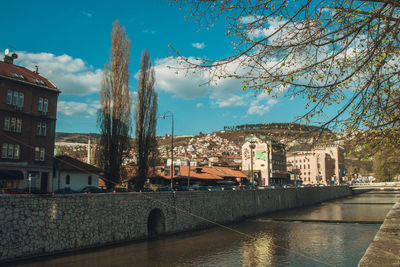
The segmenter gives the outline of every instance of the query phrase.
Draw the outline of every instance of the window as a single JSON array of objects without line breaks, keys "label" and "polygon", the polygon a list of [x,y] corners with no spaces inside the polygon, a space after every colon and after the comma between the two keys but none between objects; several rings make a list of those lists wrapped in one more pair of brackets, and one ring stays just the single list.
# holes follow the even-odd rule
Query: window
[{"label": "window", "polygon": [[2,147],[2,158],[7,158],[8,152],[8,144],[3,144]]},{"label": "window", "polygon": [[45,85],[45,84],[42,80],[34,78],[36,79],[34,79],[35,83],[36,83],[40,84]]},{"label": "window", "polygon": [[24,94],[23,93],[19,93],[18,103],[18,107],[21,107],[21,109],[24,105]]},{"label": "window", "polygon": [[38,107],[38,111],[40,111],[44,113],[48,112],[48,99],[46,98],[39,97]]},{"label": "window", "polygon": [[35,147],[34,156],[34,158],[37,162],[40,158],[40,148],[39,147]]},{"label": "window", "polygon": [[45,148],[41,147],[43,148],[40,148],[40,161],[44,161],[45,159]]},{"label": "window", "polygon": [[17,144],[15,144],[14,147],[14,159],[19,159],[20,146]]},{"label": "window", "polygon": [[38,111],[42,111],[43,107],[43,98],[41,97],[39,97],[38,107]]},{"label": "window", "polygon": [[10,130],[10,117],[5,117],[4,120],[3,130],[8,131]]},{"label": "window", "polygon": [[17,119],[16,130],[16,132],[21,133],[22,131],[22,119]]},{"label": "window", "polygon": [[44,98],[43,103],[43,112],[47,112],[48,110],[48,99],[46,98]]},{"label": "window", "polygon": [[92,183],[92,176],[88,176],[88,185],[91,185]]},{"label": "window", "polygon": [[66,178],[66,184],[70,184],[70,175],[67,175]]},{"label": "window", "polygon": [[21,133],[22,131],[22,119],[14,117],[5,117],[4,119],[3,130],[8,131]]},{"label": "window", "polygon": [[24,79],[26,78],[22,75],[17,73],[11,72],[11,73],[15,78]]},{"label": "window", "polygon": [[46,136],[47,128],[47,124],[44,122],[40,122],[37,124],[36,135],[41,136]]},{"label": "window", "polygon": [[46,136],[47,128],[47,124],[45,123],[41,123],[42,129],[41,131],[42,135],[42,136]]},{"label": "window", "polygon": [[6,103],[10,105],[12,104],[12,100],[13,92],[12,90],[8,90],[7,98],[7,102]]},{"label": "window", "polygon": [[13,117],[11,119],[10,127],[10,131],[15,132],[16,128],[16,119],[17,118]]},{"label": "window", "polygon": [[2,147],[2,158],[17,159],[19,159],[20,151],[20,146],[17,144],[3,144]]},{"label": "window", "polygon": [[17,91],[14,91],[13,94],[13,100],[12,105],[16,106],[18,101],[18,95],[19,95]]},{"label": "window", "polygon": [[37,161],[44,161],[45,159],[45,148],[41,147],[35,147],[34,155],[34,159]]},{"label": "window", "polygon": [[16,91],[10,90],[8,90],[6,103],[10,105],[16,106],[20,108],[22,108],[24,105],[24,93]]}]

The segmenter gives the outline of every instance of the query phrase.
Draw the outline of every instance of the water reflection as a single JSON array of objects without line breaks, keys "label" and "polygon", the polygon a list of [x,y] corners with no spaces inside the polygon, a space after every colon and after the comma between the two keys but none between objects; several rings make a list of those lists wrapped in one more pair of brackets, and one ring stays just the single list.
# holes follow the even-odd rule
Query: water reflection
[{"label": "water reflection", "polygon": [[[311,207],[272,214],[240,223],[228,225],[236,231],[220,228],[216,228],[178,235],[148,242],[140,242],[53,257],[42,258],[32,261],[15,263],[16,266],[166,266],[304,266],[321,266],[325,265],[342,266],[356,266],[379,228],[380,224],[337,223],[282,221],[273,221],[272,218],[286,218],[310,220],[316,219],[355,221],[382,221],[392,205],[373,205],[382,197],[371,194],[366,194],[352,198],[344,199]],[[385,201],[395,202],[400,194],[385,195]],[[367,203],[372,204],[347,204],[350,203]]]}]

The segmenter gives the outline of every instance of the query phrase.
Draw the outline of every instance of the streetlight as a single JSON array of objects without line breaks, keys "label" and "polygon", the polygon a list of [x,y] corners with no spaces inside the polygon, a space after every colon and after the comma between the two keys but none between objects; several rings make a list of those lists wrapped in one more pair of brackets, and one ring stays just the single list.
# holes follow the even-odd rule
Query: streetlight
[{"label": "streetlight", "polygon": [[171,191],[173,191],[173,184],[174,166],[174,156],[173,152],[174,144],[174,117],[173,112],[169,111],[166,111],[163,116],[160,117],[164,119],[171,116],[172,122],[172,131],[171,148],[171,174],[170,172],[171,180]]}]

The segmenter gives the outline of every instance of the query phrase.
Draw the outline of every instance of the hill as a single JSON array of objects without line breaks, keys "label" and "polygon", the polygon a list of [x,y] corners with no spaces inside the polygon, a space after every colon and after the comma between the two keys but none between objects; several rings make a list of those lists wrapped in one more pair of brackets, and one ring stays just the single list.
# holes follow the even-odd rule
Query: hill
[{"label": "hill", "polygon": [[[214,132],[209,134],[201,133],[199,135],[185,136],[174,136],[174,147],[186,147],[191,144],[197,144],[203,142],[205,137],[210,135],[227,140],[240,148],[244,142],[246,136],[253,135],[264,136],[271,140],[285,144],[288,151],[297,150],[306,150],[315,145],[320,145],[326,143],[339,142],[339,144],[345,148],[345,152],[349,152],[352,149],[351,144],[348,140],[339,140],[339,135],[326,128],[322,129],[316,126],[305,125],[290,123],[271,123],[269,124],[249,124],[230,127],[225,126],[223,130]],[[372,174],[372,159],[364,159],[354,154],[346,153],[345,160],[345,164],[348,171],[352,173],[355,172],[363,174]],[[64,133],[65,132],[56,133],[56,142],[81,143],[88,143],[89,134],[94,142],[99,136],[98,134]],[[157,138],[159,148],[167,151],[171,144],[171,136],[162,136]],[[212,141],[207,141],[209,147],[219,146]],[[360,155],[361,151],[356,154]]]}]

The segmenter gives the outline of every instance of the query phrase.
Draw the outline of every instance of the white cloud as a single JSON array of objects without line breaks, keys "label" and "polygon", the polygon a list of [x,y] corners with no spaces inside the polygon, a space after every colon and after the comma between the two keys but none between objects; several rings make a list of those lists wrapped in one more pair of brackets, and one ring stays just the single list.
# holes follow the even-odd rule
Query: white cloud
[{"label": "white cloud", "polygon": [[81,12],[84,13],[82,14],[90,18],[92,17],[92,13],[86,12],[85,11]]},{"label": "white cloud", "polygon": [[15,63],[32,70],[35,68],[35,65],[39,66],[39,72],[41,75],[55,83],[59,90],[64,94],[87,95],[100,92],[103,70],[99,69],[95,69],[79,58],[72,58],[71,56],[64,54],[59,56],[49,53],[38,53],[16,52],[19,56]]},{"label": "white cloud", "polygon": [[258,19],[259,17],[256,15],[248,15],[250,16],[241,17],[240,19],[240,23],[247,24],[252,23]]},{"label": "white cloud", "polygon": [[[182,70],[182,66],[179,63],[176,58],[166,58],[162,59],[156,59],[154,67],[156,79],[155,88],[160,91],[162,91],[173,94],[177,97],[185,99],[192,99],[198,97],[203,97],[207,95],[209,91],[209,87],[205,86],[198,86],[205,83],[206,83],[208,79],[206,73],[200,72],[189,72]],[[196,61],[193,58],[189,60]]]},{"label": "white cloud", "polygon": [[[156,90],[170,93],[177,97],[185,99],[193,99],[199,97],[204,97],[208,96],[212,104],[220,108],[239,106],[245,106],[249,104],[247,93],[243,93],[241,80],[232,78],[217,78],[218,75],[224,72],[235,73],[239,75],[247,71],[240,62],[233,62],[225,66],[224,70],[213,68],[213,73],[203,70],[189,71],[179,64],[179,59],[171,58],[160,59],[155,61],[156,84],[155,86]],[[193,58],[188,58],[189,61],[199,63],[200,61]],[[216,77],[211,75],[216,73]]]},{"label": "white cloud", "polygon": [[[162,59],[156,60],[154,65],[156,77],[156,83],[155,88],[160,91],[170,93],[177,97],[187,99],[193,99],[199,97],[204,97],[208,95],[214,105],[219,107],[240,106],[246,105],[243,99],[242,87],[241,80],[230,78],[225,79],[223,78],[219,79],[213,76],[210,72],[203,70],[189,70],[189,71],[182,66],[177,58],[171,58]],[[232,63],[224,69],[232,72],[239,71],[239,64]],[[200,63],[200,61],[194,58],[188,58],[189,62]],[[219,73],[222,71],[214,69]]]},{"label": "white cloud", "polygon": [[147,29],[143,30],[143,33],[149,33],[153,35],[157,33],[155,32],[157,31]]},{"label": "white cloud", "polygon": [[273,98],[266,93],[261,93],[263,94],[257,95],[255,100],[251,101],[247,114],[252,115],[263,115],[270,110],[271,107],[278,103],[278,100],[275,98]]},{"label": "white cloud", "polygon": [[203,42],[201,43],[192,43],[192,47],[199,49],[203,49],[205,47],[205,43]]},{"label": "white cloud", "polygon": [[199,108],[203,106],[203,104],[201,103],[197,103],[196,106],[197,107]]},{"label": "white cloud", "polygon": [[100,105],[99,101],[87,102],[63,101],[59,101],[58,104],[58,108],[57,106],[58,112],[59,112],[69,116],[82,116],[86,118],[92,117],[92,116],[96,115],[97,111],[98,110]]}]

